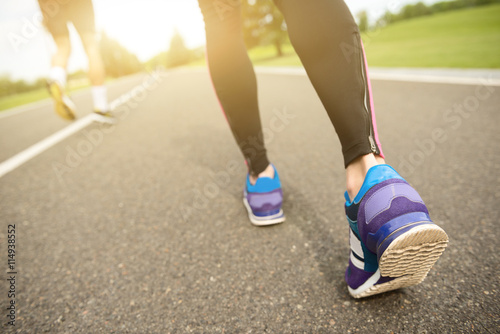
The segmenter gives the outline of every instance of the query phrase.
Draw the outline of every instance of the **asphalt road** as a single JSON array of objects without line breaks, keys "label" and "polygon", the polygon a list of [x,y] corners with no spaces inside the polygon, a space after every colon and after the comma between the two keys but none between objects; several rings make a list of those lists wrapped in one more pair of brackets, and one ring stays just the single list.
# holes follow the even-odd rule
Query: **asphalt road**
[{"label": "asphalt road", "polygon": [[[500,195],[500,86],[373,81],[379,133],[388,162],[419,190],[435,222],[448,231],[450,245],[421,285],[357,301],[350,297],[343,279],[349,253],[347,225],[343,211],[344,174],[339,142],[317,96],[304,75],[259,74],[260,101],[270,158],[278,168],[284,186],[286,223],[264,229],[250,225],[241,198],[246,169],[222,114],[205,69],[165,73],[118,108],[119,124],[111,128],[94,123],[0,178],[0,266],[3,272],[0,287],[1,331],[27,333],[496,333],[500,327],[498,222]],[[0,118],[0,161],[5,160],[68,124],[53,115],[50,104],[45,102],[33,109]],[[15,224],[15,326],[7,325],[10,304],[7,243],[9,224]],[[141,74],[110,84],[111,99],[143,85],[146,79]],[[73,97],[82,115],[90,111],[89,91]]]}]

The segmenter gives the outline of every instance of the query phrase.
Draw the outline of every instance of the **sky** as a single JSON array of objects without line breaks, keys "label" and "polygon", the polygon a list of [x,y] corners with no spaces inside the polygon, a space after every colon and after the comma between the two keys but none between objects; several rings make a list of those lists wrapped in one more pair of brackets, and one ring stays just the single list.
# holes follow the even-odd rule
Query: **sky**
[{"label": "sky", "polygon": [[[189,48],[203,46],[205,42],[203,20],[196,0],[93,0],[98,31],[103,31],[138,56],[141,61],[145,61],[159,53],[168,49],[169,42],[175,30],[179,31]],[[0,1],[0,76],[8,76],[12,79],[23,79],[29,81],[46,76],[50,63],[50,55],[54,52],[55,48],[51,38],[41,24],[41,14],[36,0]],[[420,0],[345,0],[354,15],[362,10],[366,10],[371,20],[375,20],[388,10],[397,11],[406,4],[418,2]],[[69,72],[88,67],[83,49],[75,32],[70,29],[73,49],[68,68]],[[438,0],[428,0],[423,2],[430,4]]]}]

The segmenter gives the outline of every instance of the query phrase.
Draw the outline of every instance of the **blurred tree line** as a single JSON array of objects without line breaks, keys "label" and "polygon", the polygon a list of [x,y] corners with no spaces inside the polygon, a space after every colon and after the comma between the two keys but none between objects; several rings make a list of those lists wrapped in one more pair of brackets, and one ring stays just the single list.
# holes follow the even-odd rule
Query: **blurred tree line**
[{"label": "blurred tree line", "polygon": [[[381,27],[396,22],[422,16],[429,15],[436,13],[459,9],[497,3],[500,3],[500,0],[455,0],[453,1],[443,1],[428,5],[421,2],[404,6],[398,13],[393,13],[388,11],[375,23],[375,28]],[[371,28],[368,21],[368,17],[366,11],[362,11],[357,14],[359,29],[363,32],[368,30]]]},{"label": "blurred tree line", "polygon": [[[130,52],[116,41],[112,39],[103,32],[100,42],[101,52],[107,76],[114,78],[135,73],[142,70],[143,66],[135,55]],[[39,78],[31,82],[28,82],[24,80],[13,80],[7,75],[0,76],[0,97],[8,96],[40,89],[46,87],[46,78]],[[86,78],[87,76],[85,71],[81,70],[68,75],[68,80]]]},{"label": "blurred tree line", "polygon": [[167,50],[157,55],[152,58],[146,63],[146,67],[152,69],[159,67],[171,68],[184,65],[198,59],[203,58],[204,53],[200,48],[193,50],[189,49],[185,44],[184,40],[182,36],[177,29],[175,30],[170,42],[169,46]]},{"label": "blurred tree line", "polygon": [[104,33],[102,33],[100,43],[101,53],[106,71],[106,75],[115,78],[135,73],[142,70],[142,65],[138,58],[115,40],[112,39]]},{"label": "blurred tree line", "polygon": [[[248,50],[257,46],[273,45],[276,51],[276,56],[283,56],[283,45],[288,42],[287,27],[282,15],[271,0],[242,0],[243,26],[243,36]],[[416,17],[452,10],[496,3],[500,3],[500,0],[455,0],[451,1],[443,1],[428,5],[421,2],[405,6],[397,13],[387,12],[376,22],[375,27],[381,27],[396,22]],[[134,73],[142,70],[143,66],[134,54],[130,53],[127,49],[103,33],[101,40],[101,50],[107,74],[114,78]],[[147,65],[162,66],[169,68],[186,64],[203,56],[201,49],[191,50],[187,48],[180,33],[176,32],[170,42],[168,50],[152,58]],[[29,83],[22,80],[12,80],[7,76],[1,76],[0,81],[0,97],[29,91],[45,87],[45,79],[41,78]],[[366,11],[357,14],[359,28],[362,32],[371,29]],[[72,74],[81,77],[84,73]]]},{"label": "blurred tree line", "polygon": [[41,78],[29,83],[23,80],[12,80],[9,76],[5,75],[0,77],[0,97],[8,96],[26,92],[38,89],[46,86],[46,80],[43,78]]},{"label": "blurred tree line", "polygon": [[[283,52],[282,47],[284,43],[288,42],[288,38],[285,21],[282,15],[271,0],[241,0],[241,9],[243,17],[243,35],[245,43],[248,49],[258,46],[273,45],[276,51],[276,56],[282,56]],[[180,33],[176,31],[170,42],[168,51],[160,53],[147,62],[147,66],[154,68],[160,66],[170,68],[187,64],[192,61],[204,57],[203,50],[198,49],[192,50],[187,48]]]}]

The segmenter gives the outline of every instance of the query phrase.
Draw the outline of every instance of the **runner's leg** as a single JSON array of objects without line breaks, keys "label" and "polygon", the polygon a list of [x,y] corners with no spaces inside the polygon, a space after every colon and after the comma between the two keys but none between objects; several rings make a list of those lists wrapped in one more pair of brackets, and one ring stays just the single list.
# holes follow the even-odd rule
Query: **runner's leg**
[{"label": "runner's leg", "polygon": [[264,143],[258,105],[256,77],[243,40],[241,10],[239,1],[229,0],[199,0],[199,4],[204,17],[207,43],[207,57],[209,69],[216,93],[238,145],[243,154],[252,175],[256,176],[268,168],[269,164]]},{"label": "runner's leg", "polygon": [[431,221],[427,208],[417,192],[390,166],[378,163],[383,162],[377,133],[366,62],[358,29],[343,0],[275,0],[285,16],[291,40],[335,128],[340,140],[346,168],[347,186],[345,210],[349,225],[351,252],[345,276],[349,292],[353,297],[360,298],[420,283],[444,250],[448,241],[446,233]]},{"label": "runner's leg", "polygon": [[89,69],[88,76],[92,86],[91,90],[94,104],[94,108],[96,112],[107,114],[109,110],[107,95],[107,90],[105,84],[105,69],[103,60],[100,51],[99,40],[95,28],[94,8],[91,0],[72,0],[68,15],[79,34],[88,58]]}]

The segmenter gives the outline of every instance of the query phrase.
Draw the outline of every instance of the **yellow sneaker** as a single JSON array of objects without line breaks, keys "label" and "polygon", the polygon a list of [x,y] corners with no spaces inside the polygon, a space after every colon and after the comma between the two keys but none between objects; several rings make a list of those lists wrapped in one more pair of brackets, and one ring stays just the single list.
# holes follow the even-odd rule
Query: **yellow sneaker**
[{"label": "yellow sneaker", "polygon": [[67,120],[75,120],[75,109],[76,109],[74,104],[69,97],[65,94],[64,90],[57,82],[53,81],[54,82],[48,82],[48,90],[54,101],[54,108],[56,113],[61,117]]},{"label": "yellow sneaker", "polygon": [[112,113],[111,111],[102,111],[97,109],[95,110],[94,111],[94,116],[95,121],[103,123],[114,124],[118,121],[116,120],[115,116]]}]

